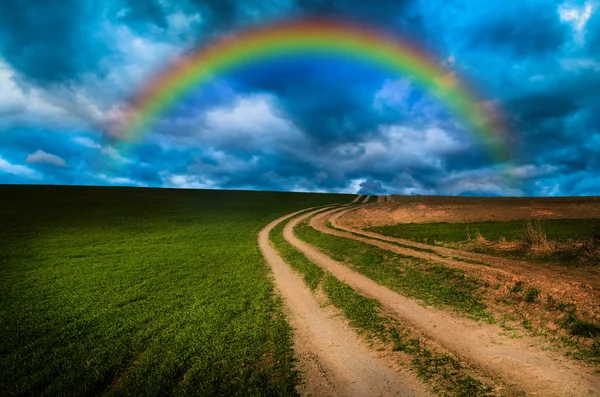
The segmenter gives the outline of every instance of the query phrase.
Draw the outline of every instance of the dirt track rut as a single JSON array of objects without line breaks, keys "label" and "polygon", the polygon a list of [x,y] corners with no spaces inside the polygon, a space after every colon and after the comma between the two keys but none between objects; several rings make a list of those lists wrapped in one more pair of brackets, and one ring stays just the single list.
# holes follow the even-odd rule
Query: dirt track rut
[{"label": "dirt track rut", "polygon": [[[485,254],[444,247],[437,246],[404,239],[387,236],[353,227],[346,225],[343,221],[343,216],[356,208],[346,209],[347,210],[336,211],[328,219],[335,228],[344,231],[356,234],[363,236],[400,244],[418,249],[424,249],[433,251],[438,255],[446,256],[482,262],[493,266],[497,268],[511,268],[511,274],[527,277],[531,277],[534,273],[536,277],[540,277],[540,266],[522,260],[503,258]],[[591,279],[585,272],[578,273],[576,269],[571,269],[554,266],[552,269],[552,277],[555,283],[558,278],[568,283],[573,281],[589,286],[595,290],[600,292],[600,278]],[[461,263],[455,263],[459,268]]]},{"label": "dirt track rut", "polygon": [[[425,334],[477,367],[490,376],[499,376],[512,389],[521,389],[531,395],[550,396],[573,396],[600,395],[600,378],[590,374],[579,364],[571,361],[558,354],[539,349],[539,339],[533,338],[512,339],[500,334],[500,330],[494,326],[462,318],[434,308],[424,308],[415,301],[404,297],[335,261],[312,246],[296,238],[293,233],[293,228],[296,224],[313,215],[317,210],[290,221],[284,229],[284,238],[311,260],[366,296],[377,299],[386,310],[401,321],[406,321],[422,330]],[[319,215],[325,217],[334,210]]]},{"label": "dirt track rut", "polygon": [[320,307],[300,276],[283,260],[269,242],[269,231],[279,223],[298,213],[294,213],[280,218],[267,225],[259,234],[259,247],[272,270],[276,286],[283,297],[287,313],[294,331],[294,340],[295,350],[304,382],[298,391],[303,395],[322,396],[431,396],[426,388],[410,373],[399,373],[386,365],[358,339],[357,335],[340,318],[332,307]]},{"label": "dirt track rut", "polygon": [[353,203],[358,203],[358,202],[361,197],[361,195],[356,195],[356,197],[350,202]]}]

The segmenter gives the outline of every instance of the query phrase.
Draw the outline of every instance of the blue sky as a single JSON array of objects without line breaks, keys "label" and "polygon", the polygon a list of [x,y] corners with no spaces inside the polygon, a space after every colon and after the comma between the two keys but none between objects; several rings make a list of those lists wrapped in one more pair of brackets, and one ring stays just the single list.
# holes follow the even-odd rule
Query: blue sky
[{"label": "blue sky", "polygon": [[[501,1],[384,0],[376,1],[350,0],[181,0],[8,0],[0,13],[0,183],[106,185],[346,192],[376,194],[513,195],[600,195],[600,0],[568,1],[543,0]],[[225,34],[276,20],[321,16],[365,23],[423,48],[457,75],[478,87],[482,101],[490,101],[504,110],[512,130],[516,163],[507,173],[449,110],[405,76],[392,75],[368,65],[335,58],[288,58],[249,65],[235,70],[198,89],[163,116],[141,140],[128,146],[107,134],[137,91],[172,59]]]}]

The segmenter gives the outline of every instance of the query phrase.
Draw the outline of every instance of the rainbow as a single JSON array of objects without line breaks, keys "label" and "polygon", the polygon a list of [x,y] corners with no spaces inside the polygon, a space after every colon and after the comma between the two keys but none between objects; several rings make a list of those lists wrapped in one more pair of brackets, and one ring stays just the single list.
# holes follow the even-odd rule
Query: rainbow
[{"label": "rainbow", "polygon": [[484,104],[464,82],[458,82],[453,73],[424,52],[394,38],[359,25],[333,20],[303,20],[275,24],[247,30],[225,38],[219,39],[195,52],[176,61],[143,88],[134,99],[116,135],[126,141],[135,141],[148,132],[153,122],[192,91],[211,81],[217,75],[226,73],[244,65],[289,55],[334,55],[367,62],[401,76],[408,77],[423,89],[437,98],[462,122],[464,126],[489,148],[497,161],[510,160],[505,127],[497,111]]}]

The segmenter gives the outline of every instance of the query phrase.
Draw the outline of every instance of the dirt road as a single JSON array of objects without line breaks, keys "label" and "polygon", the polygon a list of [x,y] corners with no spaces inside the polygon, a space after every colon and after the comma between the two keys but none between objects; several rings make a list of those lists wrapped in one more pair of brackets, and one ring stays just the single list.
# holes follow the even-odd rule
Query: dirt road
[{"label": "dirt road", "polygon": [[331,306],[321,307],[304,283],[300,275],[293,270],[279,255],[269,243],[269,231],[279,223],[296,213],[279,218],[268,225],[259,233],[259,247],[272,270],[276,286],[283,297],[287,313],[294,331],[294,346],[298,361],[298,366],[304,381],[299,391],[302,395],[323,396],[431,396],[430,392],[411,373],[399,373],[389,367],[365,346]]},{"label": "dirt road", "polygon": [[600,378],[591,374],[582,365],[566,359],[558,353],[540,350],[540,338],[527,337],[520,339],[512,339],[502,334],[498,327],[462,318],[434,308],[424,308],[415,301],[404,297],[352,270],[347,266],[335,261],[312,246],[297,239],[293,233],[293,227],[299,222],[315,213],[311,212],[293,220],[284,228],[284,238],[311,260],[366,296],[378,300],[386,310],[401,321],[407,321],[420,329],[431,338],[435,340],[491,377],[497,376],[504,380],[505,384],[514,391],[522,390],[531,395],[550,396],[575,396],[600,395]]},{"label": "dirt road", "polygon": [[[589,272],[584,269],[575,267],[545,266],[520,260],[497,257],[490,255],[431,245],[383,235],[350,226],[345,223],[346,215],[352,210],[344,209],[337,209],[313,218],[310,224],[322,232],[336,235],[361,241],[395,253],[421,258],[448,266],[462,269],[482,279],[487,279],[493,274],[500,280],[510,281],[527,280],[529,284],[559,299],[567,299],[577,303],[579,308],[589,313],[597,314],[600,307],[600,277],[590,277]],[[326,218],[336,230],[332,230],[325,225]],[[489,266],[484,266],[464,261],[475,261]],[[386,242],[402,244],[403,247],[386,243]]]},{"label": "dirt road", "polygon": [[362,202],[363,204],[368,202],[371,196],[365,196],[364,200]]}]

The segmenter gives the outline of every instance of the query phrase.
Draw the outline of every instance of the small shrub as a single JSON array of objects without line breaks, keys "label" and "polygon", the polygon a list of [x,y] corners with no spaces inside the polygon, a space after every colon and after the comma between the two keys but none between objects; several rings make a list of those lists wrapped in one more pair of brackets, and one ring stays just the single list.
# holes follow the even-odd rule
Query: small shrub
[{"label": "small shrub", "polygon": [[539,295],[539,291],[535,288],[533,287],[529,287],[525,295],[525,301],[529,303],[533,303],[533,302],[537,301]]},{"label": "small shrub", "polygon": [[547,301],[547,308],[551,310],[552,309],[556,307],[556,301],[552,296],[551,294],[547,293],[546,299]]},{"label": "small shrub", "polygon": [[523,291],[524,283],[523,281],[517,281],[513,287],[509,288],[509,291],[513,293],[519,293]]},{"label": "small shrub", "polygon": [[574,303],[572,303],[558,302],[558,304],[556,306],[556,310],[563,312],[566,312],[573,313],[576,311],[576,307]]},{"label": "small shrub", "polygon": [[522,233],[521,237],[520,248],[523,251],[531,251],[547,253],[554,250],[554,244],[548,240],[546,234],[543,230],[540,221],[536,221],[534,222],[526,222],[525,229]]},{"label": "small shrub", "polygon": [[597,340],[593,342],[591,346],[591,351],[594,356],[600,357],[600,340]]},{"label": "small shrub", "polygon": [[579,262],[586,264],[593,265],[600,265],[600,225],[595,225],[590,232],[590,236],[583,240],[582,244],[577,256],[578,256]]},{"label": "small shrub", "polygon": [[572,323],[570,327],[570,331],[573,336],[579,336],[593,338],[600,335],[600,327],[594,323],[590,321],[581,320],[577,319]]}]

